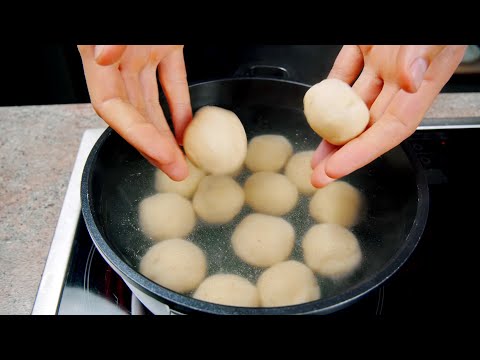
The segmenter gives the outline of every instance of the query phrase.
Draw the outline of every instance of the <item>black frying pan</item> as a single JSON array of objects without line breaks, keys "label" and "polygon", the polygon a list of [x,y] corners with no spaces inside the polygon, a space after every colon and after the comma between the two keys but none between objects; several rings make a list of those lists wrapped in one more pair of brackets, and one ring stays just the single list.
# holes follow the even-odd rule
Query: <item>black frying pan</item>
[{"label": "black frying pan", "polygon": [[[325,314],[342,309],[377,287],[398,270],[411,254],[420,239],[426,223],[428,211],[428,189],[425,175],[413,152],[403,143],[368,165],[344,178],[359,189],[366,197],[368,206],[365,218],[353,231],[360,241],[364,258],[362,267],[343,282],[322,281],[322,299],[298,305],[272,308],[248,308],[225,306],[197,300],[170,290],[152,282],[137,271],[139,260],[152,244],[139,230],[137,208],[142,199],[154,193],[153,182],[154,167],[112,129],[108,128],[94,146],[87,160],[83,174],[81,188],[82,209],[88,230],[100,254],[126,282],[139,299],[154,313],[163,313],[166,305],[173,311],[181,313],[240,314]],[[303,96],[310,86],[286,80],[263,78],[234,78],[195,84],[190,87],[193,111],[205,105],[216,105],[234,111],[243,122],[248,139],[258,134],[277,133],[285,136],[294,144],[295,151],[315,149],[321,140],[308,125],[303,114]],[[240,265],[227,244],[234,227],[229,225],[191,234],[189,238],[205,250],[210,259],[209,274],[237,269]],[[302,197],[298,206],[286,218],[300,229],[292,258],[301,260],[300,239],[313,222],[305,211],[308,200]],[[246,269],[244,275],[254,282],[259,270]],[[236,219],[242,218],[249,210],[246,206]],[[242,184],[248,173],[238,179]]]}]

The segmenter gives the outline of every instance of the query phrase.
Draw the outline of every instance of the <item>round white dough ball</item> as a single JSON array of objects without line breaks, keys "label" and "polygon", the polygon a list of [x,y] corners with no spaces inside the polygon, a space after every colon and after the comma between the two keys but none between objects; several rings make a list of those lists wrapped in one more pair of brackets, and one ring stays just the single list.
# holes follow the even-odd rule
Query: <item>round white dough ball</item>
[{"label": "round white dough ball", "polygon": [[189,172],[187,178],[181,181],[177,181],[173,180],[160,169],[156,169],[155,174],[155,189],[160,192],[166,192],[177,193],[190,200],[196,190],[201,179],[206,175],[204,171],[198,168],[187,158],[186,160]]},{"label": "round white dough ball", "polygon": [[322,138],[335,145],[343,145],[363,132],[367,126],[370,118],[369,110],[362,98],[354,91],[350,85],[339,79],[326,79],[311,87],[306,93],[304,97],[304,113],[311,128]]},{"label": "round white dough ball", "polygon": [[183,142],[185,151],[189,159],[198,167],[209,173],[217,175],[223,175],[232,173],[238,169],[243,163],[245,159],[247,151],[247,138],[245,130],[242,123],[235,113],[229,110],[214,106],[204,106],[196,112],[192,120],[186,129]]},{"label": "round white dough ball", "polygon": [[257,212],[277,216],[281,216],[291,211],[297,203],[298,199],[298,191],[296,187],[285,175],[273,172],[256,172],[249,177],[245,182],[244,186],[245,194],[245,201],[251,208]]},{"label": "round white dough ball", "polygon": [[207,269],[207,261],[204,252],[196,245],[189,241],[182,239],[177,238],[165,240],[156,244],[148,250],[141,260],[139,268],[141,274],[153,281],[171,290],[181,293],[189,292],[197,288],[206,275]]},{"label": "round white dough ball", "polygon": [[244,171],[244,168],[243,163],[239,168],[234,171],[227,174],[225,175],[228,175],[232,177],[233,178],[234,178],[238,176]]},{"label": "round white dough ball", "polygon": [[269,215],[255,213],[248,215],[238,224],[233,233],[232,238],[232,245],[236,255],[248,264],[259,267],[268,267],[287,259],[293,249],[295,238],[295,232],[293,227],[289,222],[282,218]]},{"label": "round white dough ball", "polygon": [[275,172],[279,171],[283,168],[293,152],[293,148],[288,139],[280,135],[275,135],[260,135],[251,139],[248,145],[246,158],[245,160],[245,164],[248,169],[253,172],[264,171],[270,171]]},{"label": "round white dough ball", "polygon": [[306,195],[311,195],[318,189],[313,186],[311,182],[311,178],[313,171],[311,167],[311,160],[315,151],[303,151],[295,154],[290,158],[285,168],[285,174],[292,183],[296,185],[298,190],[302,193]]},{"label": "round white dough ball", "polygon": [[321,291],[316,278],[312,270],[303,263],[293,260],[290,260],[274,265],[263,272],[260,276],[257,282],[257,287],[260,298],[260,302],[263,307],[270,307],[294,305],[312,301],[320,299],[321,295]]},{"label": "round white dough ball", "polygon": [[154,240],[159,241],[170,238],[185,237],[192,231],[196,223],[196,216],[191,202],[180,195],[175,193],[158,193],[142,200],[139,205],[139,220],[140,226],[143,232]]},{"label": "round white dough ball", "polygon": [[259,298],[257,288],[245,278],[232,274],[215,274],[205,279],[199,286],[193,296],[196,299],[223,305],[249,307],[255,307],[259,306]]},{"label": "round white dough ball", "polygon": [[206,222],[216,224],[223,224],[232,220],[240,211],[244,205],[245,197],[243,189],[234,179],[229,176],[221,175],[208,175],[202,179],[193,198],[193,207],[197,215]]},{"label": "round white dough ball", "polygon": [[352,185],[344,181],[334,181],[326,186],[317,190],[310,201],[309,207],[310,215],[317,221],[321,223],[334,223],[349,228],[357,224],[360,219],[364,202],[362,194]]},{"label": "round white dough ball", "polygon": [[362,252],[358,241],[355,235],[347,229],[337,224],[317,224],[308,230],[303,239],[302,246],[305,263],[314,271],[320,275],[334,279],[340,279],[352,273],[360,265],[362,258]]}]

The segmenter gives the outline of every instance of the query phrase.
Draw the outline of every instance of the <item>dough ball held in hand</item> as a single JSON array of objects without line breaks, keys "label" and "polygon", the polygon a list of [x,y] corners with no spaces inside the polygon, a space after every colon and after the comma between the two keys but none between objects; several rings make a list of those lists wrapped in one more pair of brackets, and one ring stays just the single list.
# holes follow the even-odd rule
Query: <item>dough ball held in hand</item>
[{"label": "dough ball held in hand", "polygon": [[181,181],[175,181],[169,178],[164,172],[159,169],[155,170],[155,189],[160,192],[165,192],[176,193],[188,199],[191,199],[201,179],[205,176],[205,172],[197,167],[187,158],[187,162],[189,174],[187,178]]},{"label": "dough ball held in hand", "polygon": [[370,116],[368,107],[358,94],[354,91],[350,85],[338,79],[326,79],[311,87],[306,93],[304,97],[304,113],[310,126],[318,135],[332,144],[337,145],[343,145],[363,132],[366,128],[368,124]]},{"label": "dough ball held in hand", "polygon": [[259,267],[268,267],[287,259],[291,253],[293,249],[295,238],[295,232],[293,226],[283,218],[262,214],[255,213],[248,215],[238,224],[233,233],[232,238],[232,245],[236,255],[248,264]]},{"label": "dough ball held in hand", "polygon": [[223,175],[208,175],[202,179],[193,198],[193,207],[197,215],[206,222],[214,224],[224,224],[232,220],[240,211],[244,205],[245,197],[243,188],[231,177]]},{"label": "dough ball held in hand", "polygon": [[248,169],[253,172],[264,171],[270,171],[275,172],[279,171],[283,168],[293,152],[293,148],[288,139],[280,135],[260,135],[251,139],[248,145],[247,151],[247,155],[245,160],[245,164]]},{"label": "dough ball held in hand", "polygon": [[312,301],[320,299],[321,293],[317,280],[311,269],[301,262],[291,260],[279,263],[265,270],[260,276],[257,282],[257,287],[259,294],[262,307],[272,307],[294,305]]},{"label": "dough ball held in hand", "polygon": [[222,175],[231,174],[238,170],[242,165],[245,159],[247,151],[247,137],[242,123],[235,113],[229,110],[214,106],[204,106],[196,112],[192,120],[186,129],[183,142],[185,151],[189,159],[198,167],[209,173],[216,175]]},{"label": "dough ball held in hand", "polygon": [[347,229],[337,224],[317,224],[308,230],[303,239],[302,244],[305,262],[312,270],[321,275],[333,279],[340,279],[352,273],[361,264],[362,254],[359,243],[355,235]]},{"label": "dough ball held in hand", "polygon": [[140,226],[143,232],[154,240],[159,241],[170,238],[185,237],[192,231],[196,223],[196,216],[191,202],[180,195],[175,193],[158,193],[142,200],[139,205],[139,220]]},{"label": "dough ball held in hand", "polygon": [[294,208],[298,200],[298,191],[295,185],[291,183],[285,175],[272,172],[256,172],[247,179],[244,184],[245,196],[245,201],[251,208],[257,212],[277,216],[281,216],[286,214]]},{"label": "dough ball held in hand", "polygon": [[232,274],[215,274],[205,279],[198,287],[193,296],[196,299],[218,304],[233,306],[250,307],[255,307],[259,306],[259,298],[257,288],[245,278]]},{"label": "dough ball held in hand", "polygon": [[300,193],[307,195],[311,195],[318,189],[313,186],[311,182],[311,178],[313,171],[311,167],[311,160],[315,151],[303,151],[295,154],[290,158],[285,168],[285,174],[292,183],[295,184]]},{"label": "dough ball held in hand", "polygon": [[337,180],[316,191],[310,201],[309,208],[310,215],[319,223],[334,223],[349,228],[355,226],[360,220],[364,210],[365,201],[363,196],[355,187],[344,181]]},{"label": "dough ball held in hand", "polygon": [[141,260],[139,269],[141,274],[160,285],[177,292],[182,293],[186,293],[196,289],[205,277],[207,270],[207,261],[204,252],[196,245],[189,241],[182,239],[169,239],[154,245],[148,250]]}]

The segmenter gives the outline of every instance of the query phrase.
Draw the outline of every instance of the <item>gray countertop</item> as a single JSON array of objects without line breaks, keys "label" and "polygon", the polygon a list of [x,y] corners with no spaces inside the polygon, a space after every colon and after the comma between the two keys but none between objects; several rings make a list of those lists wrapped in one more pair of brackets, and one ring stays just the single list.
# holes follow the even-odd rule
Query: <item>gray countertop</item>
[{"label": "gray countertop", "polygon": [[[30,314],[32,309],[64,198],[81,139],[85,129],[106,127],[105,123],[95,113],[90,104],[73,104],[17,107],[0,107],[0,295],[0,314]],[[440,95],[426,115],[426,119],[435,119],[480,118],[480,93],[453,93]]]},{"label": "gray countertop", "polygon": [[76,105],[33,106],[19,107],[0,107],[0,295],[0,314],[31,314],[36,294],[64,198],[83,132],[88,128],[105,127],[105,123],[95,113],[89,104]]}]

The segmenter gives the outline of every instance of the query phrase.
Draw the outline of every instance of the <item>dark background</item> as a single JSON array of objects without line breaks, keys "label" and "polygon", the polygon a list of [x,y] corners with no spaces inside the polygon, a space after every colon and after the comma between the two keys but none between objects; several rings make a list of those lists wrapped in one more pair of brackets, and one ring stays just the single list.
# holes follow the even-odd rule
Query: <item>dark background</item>
[{"label": "dark background", "polygon": [[[45,45],[37,44],[28,46],[22,45],[11,45],[7,56],[2,56],[0,60],[0,68],[3,72],[0,99],[0,106],[81,103],[89,103],[89,98],[80,57],[75,44],[56,44]],[[284,77],[284,73],[272,71],[261,67],[256,74],[248,71],[249,65],[268,65],[279,66],[287,69],[289,79],[309,84],[313,84],[326,77],[341,46],[337,45],[241,45],[237,46],[193,45],[186,44],[184,49],[189,83],[194,83],[212,79],[242,75],[259,75]],[[480,74],[455,74],[441,92],[480,91]]]}]

